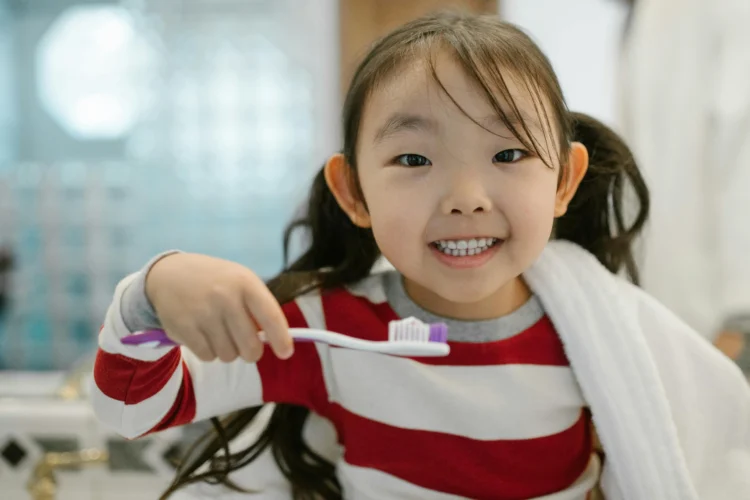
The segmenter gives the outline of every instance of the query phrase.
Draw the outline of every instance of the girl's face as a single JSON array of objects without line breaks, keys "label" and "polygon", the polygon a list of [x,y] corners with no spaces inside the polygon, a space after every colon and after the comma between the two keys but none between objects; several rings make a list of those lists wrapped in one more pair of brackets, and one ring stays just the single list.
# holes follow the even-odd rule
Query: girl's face
[{"label": "girl's face", "polygon": [[[527,300],[529,293],[519,277],[538,257],[550,237],[554,217],[563,213],[567,204],[566,189],[558,189],[560,169],[556,154],[558,141],[554,134],[546,136],[532,100],[516,88],[509,88],[537,144],[554,144],[547,160],[552,168],[526,149],[501,122],[481,92],[449,55],[436,58],[436,73],[450,97],[442,91],[425,64],[409,64],[375,89],[366,102],[358,140],[357,157],[359,178],[366,206],[359,206],[361,224],[371,226],[382,253],[405,276],[405,285],[413,299],[429,310],[447,316],[468,319],[490,318],[505,314]],[[492,132],[479,127],[473,120],[482,124]],[[460,106],[464,112],[451,101],[451,96]]]}]

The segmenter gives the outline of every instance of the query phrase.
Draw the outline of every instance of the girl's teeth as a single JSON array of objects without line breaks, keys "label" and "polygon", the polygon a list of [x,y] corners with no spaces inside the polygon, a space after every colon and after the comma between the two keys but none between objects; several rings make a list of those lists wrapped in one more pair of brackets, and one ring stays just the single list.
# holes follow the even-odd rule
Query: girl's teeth
[{"label": "girl's teeth", "polygon": [[461,240],[440,240],[435,243],[438,249],[447,255],[456,256],[471,256],[480,254],[492,247],[498,240],[494,238],[479,238],[481,239]]}]

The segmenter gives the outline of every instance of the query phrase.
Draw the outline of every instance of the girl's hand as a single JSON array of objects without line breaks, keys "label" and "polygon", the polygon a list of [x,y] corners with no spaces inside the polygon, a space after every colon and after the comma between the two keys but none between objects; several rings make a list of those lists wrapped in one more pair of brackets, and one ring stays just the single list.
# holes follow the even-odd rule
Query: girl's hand
[{"label": "girl's hand", "polygon": [[258,336],[259,331],[264,331],[273,352],[281,359],[286,359],[293,354],[293,343],[288,331],[288,324],[280,306],[262,280],[250,270],[236,263],[203,255],[184,253],[167,255],[153,266],[146,278],[146,294],[153,305],[164,329],[171,339],[188,348],[202,360],[211,361],[217,358],[227,363],[241,357],[250,362],[255,362],[262,356],[263,344]]}]

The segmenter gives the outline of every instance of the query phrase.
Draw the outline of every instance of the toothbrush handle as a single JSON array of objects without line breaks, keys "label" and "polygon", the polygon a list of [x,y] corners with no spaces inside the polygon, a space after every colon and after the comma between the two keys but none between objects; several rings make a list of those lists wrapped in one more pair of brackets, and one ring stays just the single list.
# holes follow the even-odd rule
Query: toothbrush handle
[{"label": "toothbrush handle", "polygon": [[[168,337],[165,331],[160,329],[152,329],[126,336],[121,339],[121,342],[126,345],[141,345],[147,343],[157,342],[158,347],[173,346],[177,346],[178,344]],[[308,335],[301,334],[296,331],[297,335],[294,335],[296,329],[290,329],[290,331],[293,335],[293,340],[296,342],[314,342],[316,339]],[[265,337],[261,331],[261,340],[266,341]]]},{"label": "toothbrush handle", "polygon": [[[444,356],[449,354],[450,348],[446,341],[439,341],[369,341],[355,338],[329,331],[304,328],[290,328],[289,332],[295,342],[318,342],[351,349],[403,356]],[[152,344],[148,347],[159,347],[174,346],[179,345],[169,338],[163,330],[149,330],[124,337],[120,341],[126,345],[133,345]],[[262,330],[258,334],[261,341],[266,342],[265,334]]]},{"label": "toothbrush handle", "polygon": [[150,330],[147,330],[126,336],[121,339],[121,343],[127,345],[140,345],[146,343],[158,342],[158,347],[169,346],[176,346],[178,344],[169,338],[164,330],[158,329],[154,329]]}]

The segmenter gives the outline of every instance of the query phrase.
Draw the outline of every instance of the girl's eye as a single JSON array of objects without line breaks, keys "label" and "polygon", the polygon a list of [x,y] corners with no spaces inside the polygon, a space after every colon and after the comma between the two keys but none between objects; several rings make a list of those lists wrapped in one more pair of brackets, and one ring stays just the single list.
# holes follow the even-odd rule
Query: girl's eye
[{"label": "girl's eye", "polygon": [[514,163],[523,159],[527,157],[530,154],[526,151],[521,149],[508,149],[498,153],[493,157],[493,161],[500,163]]},{"label": "girl's eye", "polygon": [[415,154],[405,154],[398,156],[394,159],[394,163],[406,167],[420,167],[432,165],[431,164],[430,160],[425,157],[421,155]]}]

